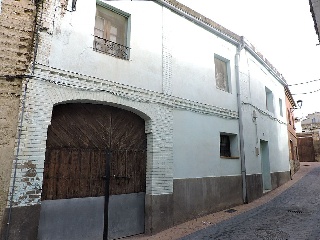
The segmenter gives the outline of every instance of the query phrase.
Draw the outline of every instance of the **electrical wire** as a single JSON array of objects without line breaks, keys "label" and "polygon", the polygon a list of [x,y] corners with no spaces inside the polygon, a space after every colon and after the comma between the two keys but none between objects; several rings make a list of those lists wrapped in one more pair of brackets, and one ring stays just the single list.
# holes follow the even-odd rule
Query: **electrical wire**
[{"label": "electrical wire", "polygon": [[302,95],[315,93],[320,91],[320,89],[316,89],[316,90],[310,92],[298,93],[294,93],[291,95]]},{"label": "electrical wire", "polygon": [[288,86],[292,86],[301,85],[313,82],[320,81],[320,79],[315,79],[317,80],[312,80],[310,81],[297,83],[288,85]]}]

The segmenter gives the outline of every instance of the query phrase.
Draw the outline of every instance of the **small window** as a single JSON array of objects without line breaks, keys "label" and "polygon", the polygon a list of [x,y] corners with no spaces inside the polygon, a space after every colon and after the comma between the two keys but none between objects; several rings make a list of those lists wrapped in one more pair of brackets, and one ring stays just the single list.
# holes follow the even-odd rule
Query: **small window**
[{"label": "small window", "polygon": [[236,134],[220,133],[220,157],[223,158],[239,158],[238,155],[238,143],[237,136]]},{"label": "small window", "polygon": [[230,92],[229,81],[229,77],[228,70],[229,66],[228,65],[228,61],[221,58],[222,57],[215,56],[214,60],[215,64],[215,73],[216,85],[218,89],[228,92]]},{"label": "small window", "polygon": [[295,154],[293,142],[290,138],[290,150],[291,160],[294,160],[295,158]]},{"label": "small window", "polygon": [[129,60],[129,49],[127,46],[128,17],[128,16],[118,13],[113,9],[110,9],[97,5],[96,10],[95,24],[94,33],[95,38],[94,41],[94,50],[108,54],[119,58]]},{"label": "small window", "polygon": [[291,116],[290,111],[288,108],[287,111],[288,122],[291,126]]},{"label": "small window", "polygon": [[292,117],[292,121],[293,129],[295,130],[296,129],[295,126],[295,121],[293,115]]},{"label": "small window", "polygon": [[279,102],[280,116],[284,117],[283,116],[283,111],[282,100],[283,99],[279,98]]},{"label": "small window", "polygon": [[265,86],[266,100],[266,109],[271,112],[274,112],[273,107],[273,94],[271,90],[266,87]]}]

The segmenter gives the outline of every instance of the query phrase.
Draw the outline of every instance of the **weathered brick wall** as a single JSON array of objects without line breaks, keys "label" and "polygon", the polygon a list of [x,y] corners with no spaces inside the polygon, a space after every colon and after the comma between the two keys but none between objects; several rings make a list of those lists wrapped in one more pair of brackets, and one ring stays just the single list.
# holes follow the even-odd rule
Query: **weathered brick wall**
[{"label": "weathered brick wall", "polygon": [[25,73],[29,66],[32,55],[31,56],[33,38],[35,6],[32,0],[21,0],[17,1],[9,0],[2,0],[2,8],[0,16],[0,71],[1,75],[10,75],[25,74]]},{"label": "weathered brick wall", "polygon": [[12,163],[14,156],[14,147],[17,130],[20,96],[21,94],[21,78],[10,77],[10,78],[3,76],[10,76],[23,75],[27,73],[31,61],[32,55],[33,36],[35,13],[35,7],[33,1],[29,0],[2,0],[0,19],[0,137],[0,221],[1,223],[4,208],[5,208],[8,192]]},{"label": "weathered brick wall", "polygon": [[11,166],[13,158],[15,137],[16,134],[19,105],[19,96],[21,89],[21,79],[17,79],[11,81],[1,80],[0,85],[0,138],[0,218],[2,219],[3,210],[4,210],[8,193],[9,181],[10,183]]}]

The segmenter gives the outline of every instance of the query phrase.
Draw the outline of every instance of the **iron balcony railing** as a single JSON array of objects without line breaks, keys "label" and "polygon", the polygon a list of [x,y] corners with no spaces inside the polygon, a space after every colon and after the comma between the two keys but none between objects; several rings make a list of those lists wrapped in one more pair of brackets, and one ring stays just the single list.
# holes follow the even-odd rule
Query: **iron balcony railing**
[{"label": "iron balcony railing", "polygon": [[97,37],[99,36],[94,36],[94,43],[93,48],[95,51],[102,52],[115,57],[126,60],[129,60],[129,52],[130,48],[122,45],[103,38]]}]

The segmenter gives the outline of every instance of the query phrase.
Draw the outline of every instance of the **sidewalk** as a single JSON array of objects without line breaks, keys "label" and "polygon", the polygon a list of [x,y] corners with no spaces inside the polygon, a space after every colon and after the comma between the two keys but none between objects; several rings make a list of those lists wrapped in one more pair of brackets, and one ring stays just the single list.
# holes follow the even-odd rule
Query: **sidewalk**
[{"label": "sidewalk", "polygon": [[293,177],[293,180],[288,182],[276,189],[268,193],[262,197],[248,204],[241,205],[231,208],[237,211],[230,213],[223,211],[218,212],[199,218],[189,221],[166,230],[152,236],[139,235],[127,238],[125,239],[136,240],[167,240],[178,239],[194,232],[228,219],[264,204],[268,202],[290,187],[298,181],[313,169],[320,166],[320,162],[301,162],[300,169]]}]

